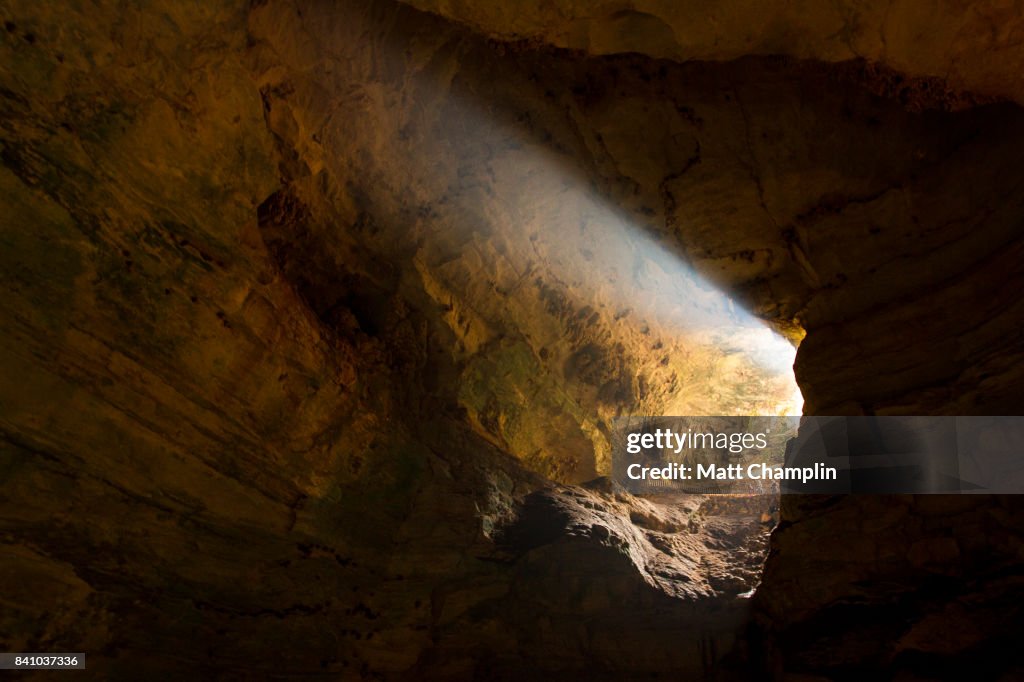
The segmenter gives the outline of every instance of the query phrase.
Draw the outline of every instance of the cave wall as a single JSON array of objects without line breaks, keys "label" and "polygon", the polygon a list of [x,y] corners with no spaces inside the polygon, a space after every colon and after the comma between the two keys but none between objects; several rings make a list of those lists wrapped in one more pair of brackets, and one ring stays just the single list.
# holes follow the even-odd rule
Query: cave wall
[{"label": "cave wall", "polygon": [[[354,5],[277,3],[261,7],[251,17],[252,57],[271,129],[281,148],[283,189],[267,204],[264,237],[286,273],[327,324],[385,339],[404,313],[390,313],[399,299],[423,319],[434,347],[426,391],[460,404],[480,434],[555,480],[579,482],[608,471],[610,420],[628,413],[740,413],[792,410],[794,387],[788,368],[791,350],[779,342],[782,360],[764,364],[750,358],[761,338],[771,339],[759,320],[737,309],[692,269],[653,227],[664,223],[660,179],[699,161],[701,143],[682,103],[647,104],[655,93],[636,90],[637,76],[620,79],[628,111],[614,110],[596,83],[618,66],[590,75],[573,58],[549,53],[516,56],[446,22],[404,8],[391,12]],[[622,120],[629,114],[658,135],[632,137]]]},{"label": "cave wall", "polygon": [[[91,677],[114,679],[334,674],[343,677],[459,678],[472,673],[483,652],[505,675],[540,665],[585,671],[585,666],[645,671],[708,664],[707,642],[732,639],[742,611],[728,608],[719,623],[698,618],[722,586],[739,590],[722,555],[706,567],[692,555],[704,545],[692,524],[598,492],[553,491],[548,498],[565,509],[539,530],[516,531],[517,545],[497,545],[494,533],[526,495],[548,486],[491,439],[446,386],[465,369],[450,355],[459,341],[423,280],[397,291],[380,285],[398,268],[355,240],[327,255],[346,267],[337,273],[336,298],[318,298],[287,250],[290,238],[309,271],[325,276],[317,246],[281,230],[318,228],[285,185],[302,177],[275,113],[276,93],[260,87],[264,67],[245,4],[125,8],[116,2],[76,13],[27,3],[5,8],[3,99],[4,252],[2,447],[3,608],[0,630],[4,650],[85,650]],[[620,634],[623,602],[660,615],[658,629],[627,647]],[[545,632],[559,637],[560,656],[534,646]],[[337,224],[357,233],[380,215]],[[666,651],[657,633],[675,635],[682,644]],[[632,521],[636,505],[652,529],[638,530]],[[596,403],[593,381],[579,384],[580,393]],[[549,612],[547,626],[537,630],[538,612]],[[643,359],[659,368],[664,352]],[[696,608],[680,608],[677,590]]]},{"label": "cave wall", "polygon": [[[508,32],[456,15],[473,30],[398,4],[268,1],[56,9],[25,2],[5,4],[0,85],[3,372],[1,378],[3,584],[39,588],[2,591],[1,648],[87,650],[96,676],[124,679],[186,671],[225,678],[288,669],[298,674],[457,678],[549,666],[563,676],[705,670],[732,645],[748,608],[721,600],[741,590],[724,555],[707,549],[713,531],[692,508],[678,516],[606,490],[554,486],[537,474],[573,483],[607,471],[608,423],[629,412],[771,412],[790,398],[791,376],[755,360],[760,318],[800,345],[796,369],[808,413],[1013,413],[1018,399],[1021,170],[1024,118],[1013,103],[970,106],[1015,93],[1011,53],[1002,79],[960,66],[936,84],[937,64],[834,62],[874,53],[827,49],[794,37],[793,58],[739,56],[775,50],[778,38],[717,53],[668,51],[594,57],[649,42],[651,21],[627,13],[614,19],[628,41],[601,45],[599,22],[569,42],[517,28],[525,21],[558,27],[545,13],[518,12]],[[886,669],[899,656],[942,666],[954,649],[968,665],[1004,640],[1017,616],[1020,516],[1011,500],[788,500],[757,604],[766,662],[810,673]],[[942,630],[950,617],[971,624],[954,643]],[[892,80],[904,66],[915,91],[901,98]],[[736,308],[714,294],[720,286],[735,295]],[[732,61],[675,63],[688,55]],[[838,646],[850,660],[827,660]]]},{"label": "cave wall", "polygon": [[[430,641],[431,610],[443,612],[442,580],[449,579],[515,485],[529,486],[530,477],[493,448],[438,414],[435,424],[414,436],[399,404],[411,367],[390,362],[371,341],[358,347],[337,338],[304,303],[267,252],[258,227],[258,206],[279,187],[276,153],[258,90],[245,63],[248,5],[230,2],[126,8],[119,2],[78,12],[31,3],[5,7],[3,51],[3,324],[2,421],[3,597],[0,632],[5,651],[87,651],[90,674],[99,679],[158,679],[193,674],[223,678],[278,671],[356,673],[407,670]],[[450,452],[473,453],[467,471]]]}]

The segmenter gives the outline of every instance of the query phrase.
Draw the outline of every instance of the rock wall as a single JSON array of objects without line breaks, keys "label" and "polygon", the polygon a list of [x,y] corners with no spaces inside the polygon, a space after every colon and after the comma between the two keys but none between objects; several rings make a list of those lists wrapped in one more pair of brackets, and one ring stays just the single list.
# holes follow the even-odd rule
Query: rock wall
[{"label": "rock wall", "polygon": [[[795,387],[787,369],[793,351],[699,276],[652,227],[665,222],[658,184],[665,174],[680,172],[698,151],[692,123],[670,105],[647,106],[654,92],[630,92],[638,123],[664,132],[631,140],[631,124],[598,93],[588,93],[587,78],[605,79],[607,68],[589,75],[578,59],[548,52],[518,56],[432,16],[399,7],[394,12],[366,11],[357,5],[277,3],[262,7],[251,15],[252,57],[271,129],[279,143],[284,188],[264,205],[264,238],[286,274],[325,323],[387,340],[395,323],[412,314],[422,318],[431,348],[427,393],[457,403],[482,435],[552,479],[579,482],[607,472],[611,419],[635,412],[722,413],[773,412],[791,403]],[[606,76],[611,86],[637,90],[634,78]],[[772,346],[781,357],[760,363],[755,353]],[[661,146],[652,163],[642,155]]]},{"label": "rock wall", "polygon": [[[991,5],[935,8],[918,3],[766,9],[761,5],[651,4],[617,5],[554,3],[525,10],[500,4],[416,3],[499,39],[561,45],[594,54],[635,52],[674,59],[732,59],[745,54],[784,54],[826,61],[869,59],[825,69],[827,85],[805,75],[799,94],[784,104],[794,65],[774,60],[744,64],[754,83],[718,72],[711,77],[723,100],[735,99],[743,122],[700,142],[699,162],[662,184],[667,226],[700,272],[750,301],[751,307],[785,332],[806,333],[795,366],[808,414],[1014,414],[1020,411],[1021,308],[1011,292],[1021,285],[1019,177],[1013,160],[1021,143],[1019,109],[978,105],[996,97],[1021,101],[1016,34],[1022,25],[1019,13]],[[985,673],[1007,680],[1022,673],[1009,644],[1021,636],[1019,601],[1020,511],[1015,498],[787,498],[757,600],[761,658],[770,670],[839,679],[902,676],[912,679],[963,679]],[[648,168],[668,144],[643,145],[635,133],[620,147]],[[743,141],[734,170],[708,150],[729,137]],[[692,109],[709,128],[724,117],[721,107],[709,115],[707,97]],[[679,90],[667,86],[647,101],[675,100]],[[623,120],[643,120],[634,107]],[[626,112],[628,105],[617,99],[610,106]]]},{"label": "rock wall", "polygon": [[[568,675],[710,665],[709,642],[725,651],[745,613],[744,604],[726,605],[715,624],[694,617],[723,591],[741,588],[718,548],[701,561],[700,521],[675,526],[641,504],[565,493],[567,514],[525,546],[497,544],[501,528],[521,529],[515,509],[528,494],[550,485],[519,463],[573,479],[595,473],[594,439],[579,424],[596,421],[604,356],[616,352],[607,312],[584,355],[567,342],[550,350],[553,381],[520,339],[508,344],[474,317],[473,329],[455,333],[470,308],[443,293],[442,263],[417,262],[403,245],[410,231],[391,231],[387,250],[369,237],[388,216],[382,208],[347,214],[347,204],[299,199],[306,161],[287,136],[287,85],[269,82],[275,68],[258,33],[298,10],[225,3],[187,8],[176,3],[133,10],[115,3],[76,13],[27,3],[4,8],[2,231],[4,259],[2,408],[3,650],[85,650],[91,676],[102,680],[199,676],[237,680],[278,674],[378,678],[462,678],[489,656],[511,675],[544,666]],[[518,321],[537,309],[544,339],[569,335],[583,348],[586,322],[558,286],[532,285],[539,293],[519,299]],[[557,421],[503,432],[558,438],[557,447],[518,449],[477,406],[510,384],[502,405],[526,411],[533,394]],[[620,626],[624,602],[638,615],[657,608],[660,623],[683,644],[666,650],[656,628],[641,648],[624,648]],[[744,370],[704,342],[705,363],[686,370],[701,378]],[[560,636],[559,657],[523,659],[542,631]],[[626,398],[606,389],[603,401],[624,410],[634,405],[629,384]],[[637,531],[629,507],[634,503],[657,528]],[[491,293],[489,319],[499,321],[505,298]],[[668,350],[640,357],[661,372]],[[536,612],[551,611],[550,629],[537,631]],[[524,397],[513,380],[543,384]],[[578,570],[574,591],[564,591],[564,576]],[[314,232],[335,225],[334,242]]]}]

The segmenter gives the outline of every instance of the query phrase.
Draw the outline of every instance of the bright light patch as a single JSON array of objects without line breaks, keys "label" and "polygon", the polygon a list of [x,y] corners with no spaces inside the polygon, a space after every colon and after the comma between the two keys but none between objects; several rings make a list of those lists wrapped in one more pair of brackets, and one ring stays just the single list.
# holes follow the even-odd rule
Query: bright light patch
[{"label": "bright light patch", "polygon": [[[467,354],[507,340],[504,331],[515,330],[557,378],[589,344],[602,350],[597,365],[581,382],[612,398],[599,400],[600,419],[613,418],[624,403],[633,402],[632,409],[653,414],[787,415],[800,413],[803,402],[793,376],[794,347],[699,274],[652,231],[652,208],[643,215],[616,207],[580,159],[602,145],[599,139],[579,141],[594,132],[566,133],[565,110],[558,107],[517,115],[517,100],[489,101],[504,96],[488,84],[465,80],[438,66],[437,72],[419,71],[402,91],[422,104],[407,110],[381,107],[395,116],[350,119],[344,140],[395,140],[402,148],[383,155],[368,147],[363,155],[338,154],[362,159],[359,176],[388,178],[387,182],[365,183],[360,200],[393,207],[397,192],[403,210],[382,213],[382,220],[402,223],[409,233],[395,249],[415,249],[414,261],[424,289],[449,314],[444,318]],[[647,167],[642,154],[616,170],[655,184],[661,179],[644,174],[674,159],[673,153]],[[527,396],[537,389],[527,376],[510,389]],[[592,151],[568,151],[577,142]],[[658,206],[656,193],[647,204]]]}]

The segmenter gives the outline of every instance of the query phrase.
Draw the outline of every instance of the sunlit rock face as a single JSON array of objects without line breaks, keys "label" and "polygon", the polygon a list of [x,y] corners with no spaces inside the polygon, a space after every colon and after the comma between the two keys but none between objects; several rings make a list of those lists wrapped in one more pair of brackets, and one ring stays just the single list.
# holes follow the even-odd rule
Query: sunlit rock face
[{"label": "sunlit rock face", "polygon": [[[830,62],[864,54],[874,14],[850,23],[850,54],[817,33],[834,24],[833,7],[777,19],[754,38],[723,23],[722,51],[682,52],[678,18],[564,8],[565,22],[540,5],[506,13],[495,3],[440,8],[460,24],[395,3],[265,1],[62,8],[29,2],[4,6],[0,67],[0,283],[2,532],[0,650],[86,651],[95,676],[116,679],[332,674],[343,679],[598,678],[704,676],[738,640],[752,662],[810,674],[932,669],[950,655],[969,663],[1012,632],[1020,535],[1012,503],[1000,500],[786,501],[756,605],[760,640],[743,638],[766,529],[715,505],[634,499],[606,483],[564,487],[608,471],[609,423],[620,413],[775,413],[794,409],[791,348],[764,325],[801,344],[796,372],[811,412],[1015,412],[1019,401],[1021,153],[1024,120],[1014,104],[970,105],[1014,93],[1014,49],[983,64],[964,57],[1013,42],[965,24],[946,54],[954,69],[920,45],[934,33],[885,34],[887,67]],[[901,604],[891,629],[864,628],[892,598]],[[739,56],[776,51],[820,61]],[[919,68],[900,63],[899,53],[933,59]],[[970,625],[944,634],[946,612]],[[495,43],[492,37],[535,38],[532,45]],[[731,61],[675,63],[693,57]]]},{"label": "sunlit rock face", "polygon": [[[551,52],[512,55],[444,21],[406,9],[380,15],[342,4],[279,5],[264,6],[251,17],[252,57],[271,131],[281,149],[283,188],[261,207],[263,236],[272,254],[320,318],[343,333],[391,340],[396,326],[416,316],[431,356],[424,370],[425,392],[460,407],[480,434],[552,479],[577,482],[608,472],[610,422],[623,414],[773,414],[799,411],[800,401],[790,371],[794,349],[692,267],[675,242],[657,229],[665,224],[663,182],[701,161],[702,136],[727,144],[738,118],[723,119],[705,134],[682,102],[662,101],[662,94],[640,82],[658,74],[652,65],[610,65],[589,69],[575,57]],[[732,149],[713,147],[731,167],[737,163]],[[711,94],[697,86],[691,96],[708,100]]]}]

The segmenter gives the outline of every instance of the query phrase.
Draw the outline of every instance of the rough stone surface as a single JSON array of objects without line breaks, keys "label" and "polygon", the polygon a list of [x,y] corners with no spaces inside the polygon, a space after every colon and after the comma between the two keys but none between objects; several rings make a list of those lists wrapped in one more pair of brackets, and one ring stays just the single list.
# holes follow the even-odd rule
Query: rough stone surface
[{"label": "rough stone surface", "polygon": [[772,546],[756,604],[759,627],[768,634],[764,658],[780,669],[842,680],[884,674],[897,679],[1018,679],[1024,670],[1012,647],[1021,635],[1022,547],[1021,505],[1015,496],[907,496],[822,499],[812,496],[783,500],[782,523],[772,537]]},{"label": "rough stone surface", "polygon": [[[445,4],[440,10],[468,27],[391,2],[224,1],[200,3],[3,4],[0,40],[0,472],[0,650],[85,650],[96,678],[327,676],[388,679],[596,678],[704,675],[736,645],[733,658],[808,676],[937,678],[988,661],[1010,676],[1020,622],[1021,511],[1013,500],[989,498],[786,499],[756,600],[737,598],[753,586],[765,546],[760,513],[737,519],[734,503],[632,499],[603,482],[571,487],[606,471],[612,419],[627,413],[771,413],[792,404],[792,381],[760,319],[801,344],[795,369],[810,413],[1016,413],[1020,392],[1024,113],[1014,104],[979,104],[1019,93],[1016,24],[988,5],[931,12],[908,33],[917,2],[847,16],[840,5],[748,23],[742,6],[709,14],[721,31],[694,31],[718,47],[689,46],[687,7],[609,11],[559,5]],[[757,628],[743,638],[752,607]]]},{"label": "rough stone surface", "polygon": [[[579,482],[607,472],[611,419],[624,413],[733,414],[774,412],[791,402],[794,387],[788,366],[792,350],[775,340],[781,359],[760,364],[750,359],[760,346],[772,347],[771,334],[698,275],[651,227],[664,223],[660,182],[699,160],[701,139],[675,103],[651,104],[658,93],[640,87],[632,72],[595,87],[624,88],[623,112],[610,92],[589,92],[587,70],[577,59],[551,53],[508,55],[483,40],[435,18],[408,10],[377,14],[341,4],[301,6],[284,3],[263,7],[251,16],[252,55],[270,125],[282,155],[283,188],[261,207],[263,237],[285,274],[326,324],[354,333],[392,340],[395,325],[417,316],[430,347],[424,387],[433,399],[446,390],[481,434],[550,478]],[[654,135],[636,138],[629,129],[632,120],[659,127]],[[660,146],[652,164],[646,155]]]},{"label": "rough stone surface", "polygon": [[[996,0],[933,3],[910,0],[843,0],[826,4],[815,2],[767,3],[749,0],[710,3],[699,0],[564,0],[543,1],[403,0],[410,5],[449,17],[497,39],[541,42],[594,54],[638,53],[673,60],[731,60],[751,55],[784,55],[827,62],[840,62],[859,59],[886,66],[898,74],[897,94],[911,98],[920,85],[949,91],[951,103],[959,99],[955,91],[1024,101],[1024,15],[1015,3]],[[924,76],[924,83],[913,80]]]}]

